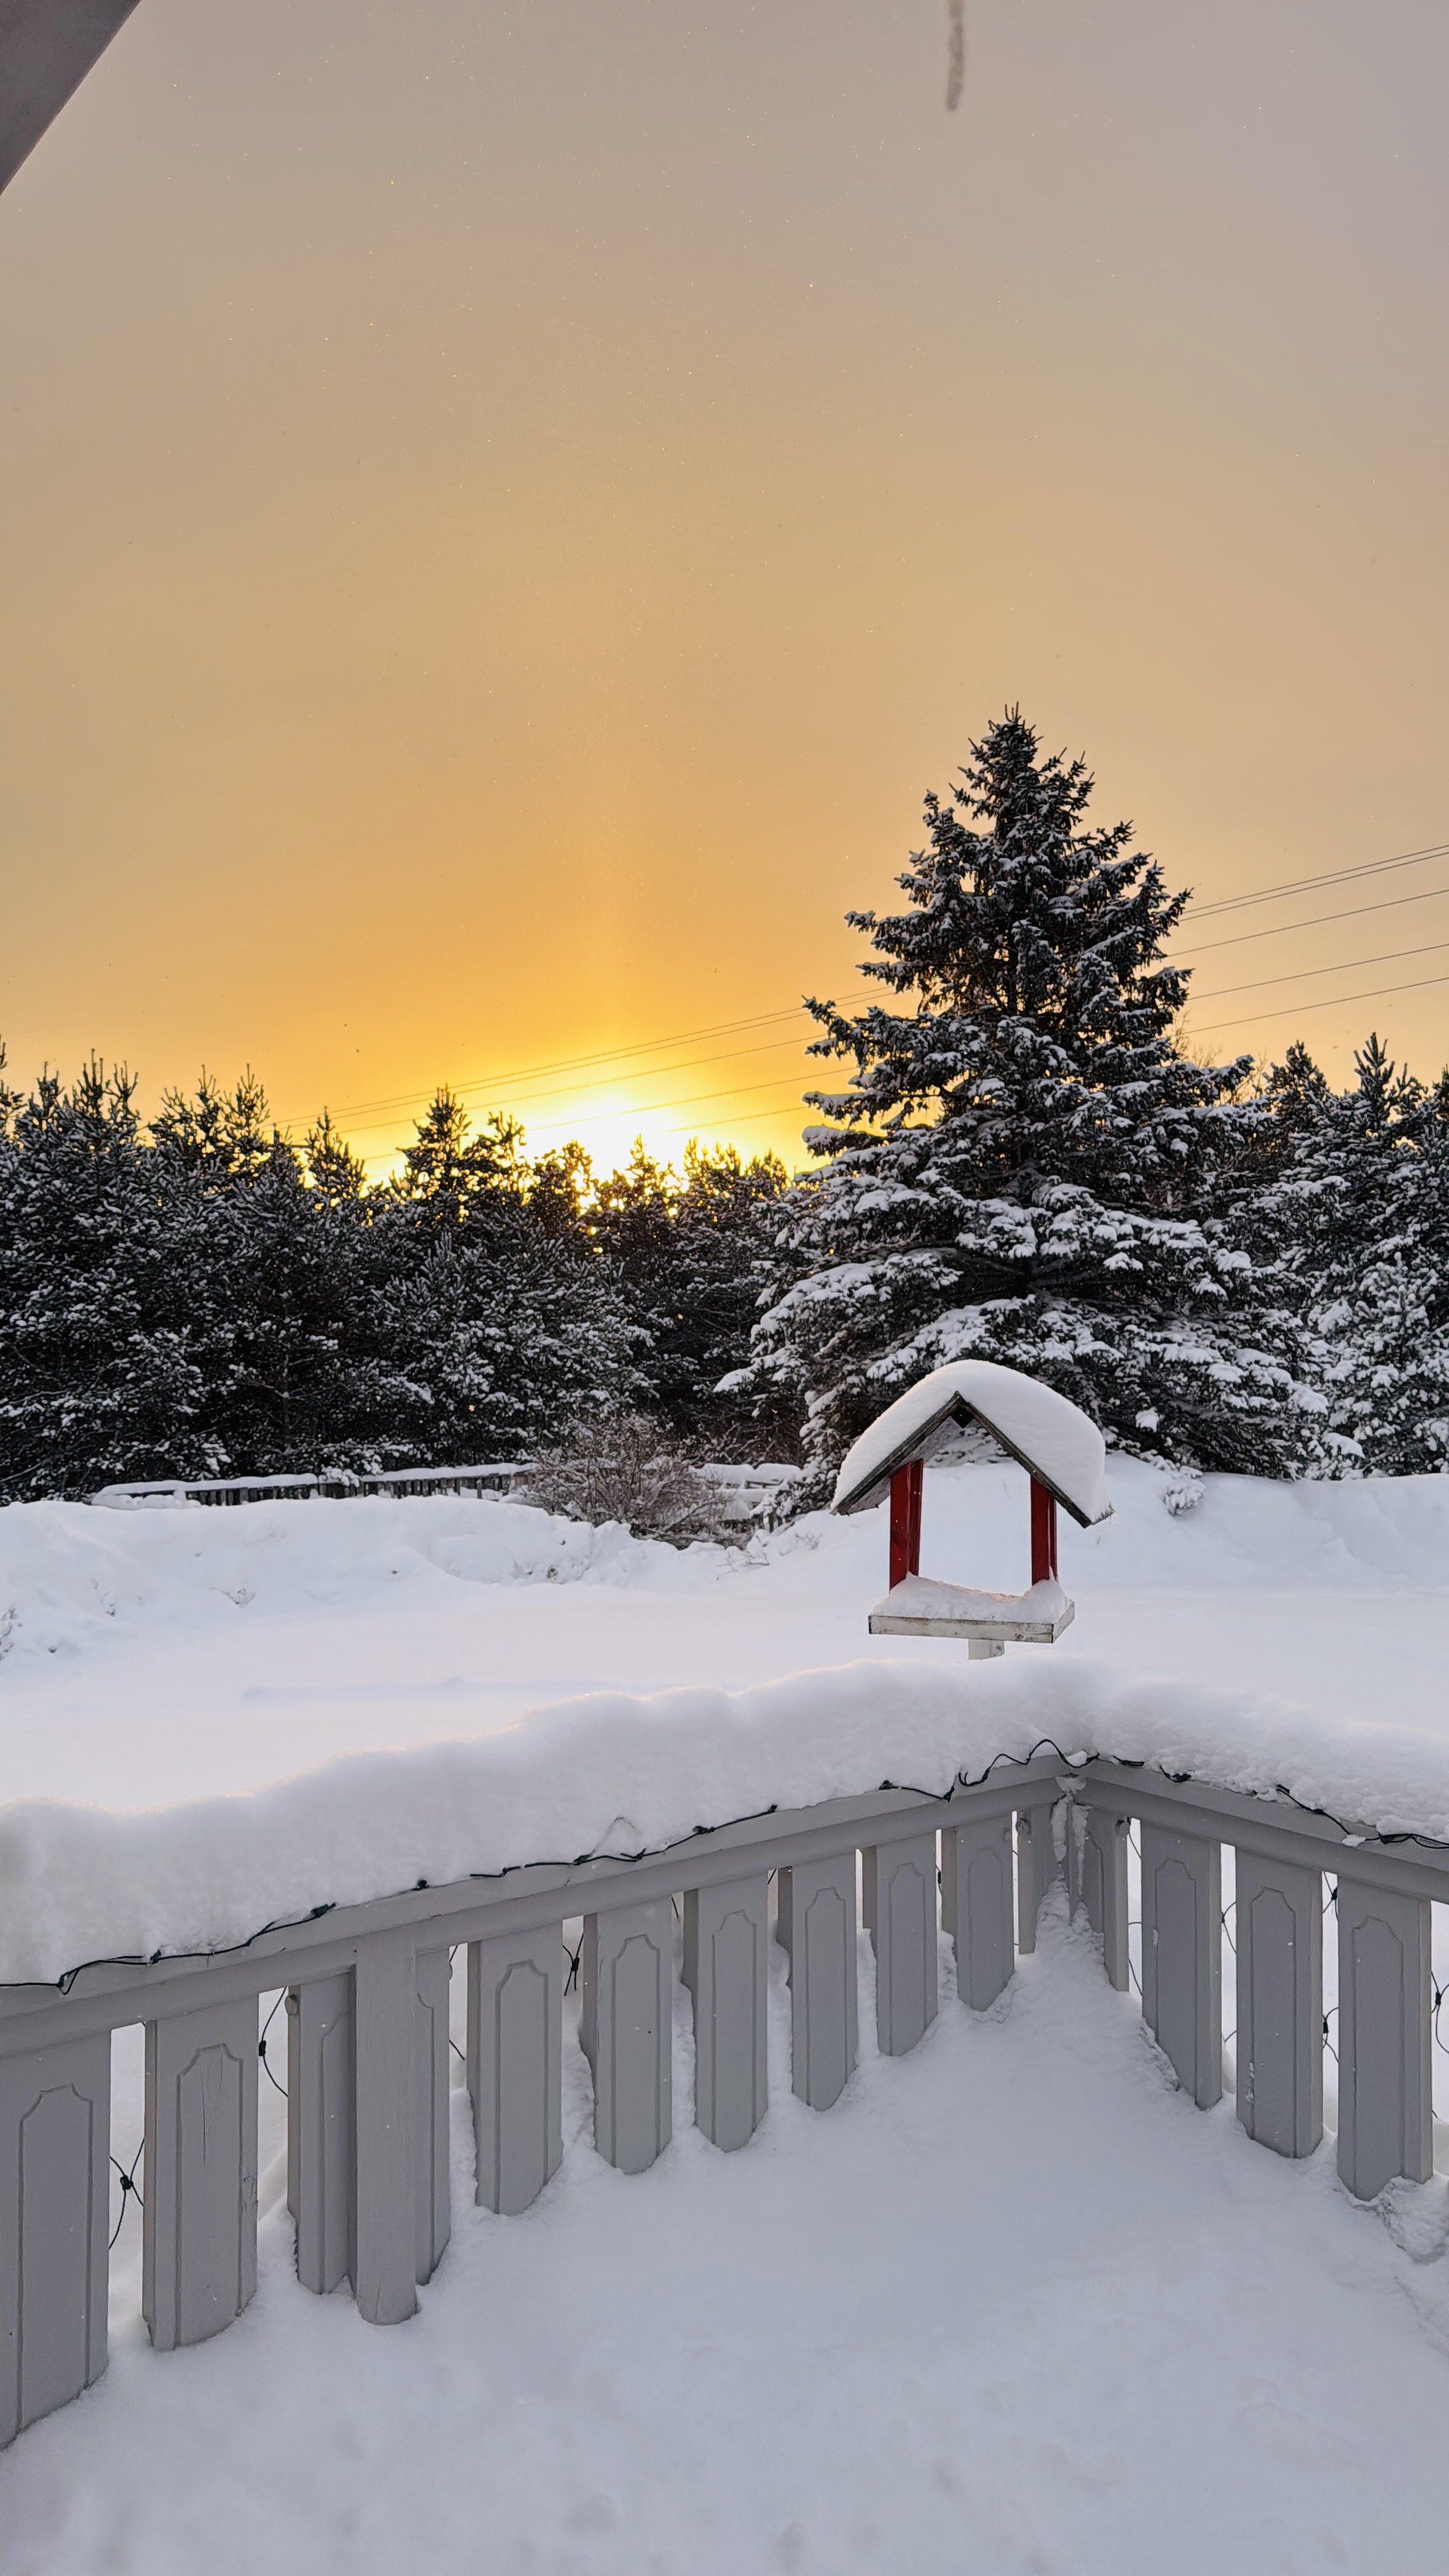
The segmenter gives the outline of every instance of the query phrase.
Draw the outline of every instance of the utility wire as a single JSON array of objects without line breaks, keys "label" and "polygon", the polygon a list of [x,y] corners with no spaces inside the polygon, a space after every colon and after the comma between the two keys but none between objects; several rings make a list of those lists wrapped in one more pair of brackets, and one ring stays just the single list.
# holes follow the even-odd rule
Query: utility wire
[{"label": "utility wire", "polygon": [[1444,985],[1449,979],[1446,974],[1320,1001],[1301,1004],[1289,1002],[1279,1008],[1193,1032],[1195,1037],[1206,1037],[1231,1029],[1261,1024],[1265,1020],[1281,1019],[1289,1015],[1300,1016],[1326,1009],[1345,1007],[1364,1001]]},{"label": "utility wire", "polygon": [[[742,1017],[705,1028],[673,1032],[628,1046],[503,1070],[449,1086],[458,1097],[513,1091],[558,1074],[597,1072],[602,1068],[619,1067],[617,1078],[621,1083],[684,1069],[684,1065],[648,1067],[637,1060],[679,1044],[700,1045],[713,1037],[726,1037],[806,1018],[803,1005],[798,1004]],[[1194,922],[1336,885],[1372,879],[1391,872],[1449,857],[1449,841],[1425,848],[1269,886],[1239,896],[1191,906],[1187,918]],[[1220,940],[1200,943],[1185,950],[1186,957],[1258,939],[1289,934],[1340,921],[1367,917],[1381,910],[1449,895],[1448,886],[1309,918],[1302,922],[1262,926]],[[375,1112],[383,1123],[428,1102],[433,1093],[420,1091],[362,1103],[345,1104],[335,1113],[340,1120],[355,1121]],[[736,1094],[724,1090],[641,1106],[636,1114],[643,1120],[652,1120],[657,1110],[749,1096],[748,1089]],[[792,1042],[783,1036],[778,1041],[762,1041],[758,1047],[743,1048],[700,1061],[724,1061]],[[1382,994],[1422,988],[1405,984],[1369,994],[1344,997],[1345,1007],[1358,999],[1381,998]],[[1194,998],[1200,1000],[1220,999],[1223,993],[1255,989],[1249,984]],[[549,1134],[575,1122],[566,1120],[546,1124],[536,1133]],[[1343,961],[1346,971],[1384,959]],[[354,1132],[366,1135],[381,1133],[381,1126],[354,1128]],[[1287,983],[1298,978],[1289,975],[1261,980],[1265,983]],[[540,1101],[563,1095],[556,1090],[535,1095]],[[1325,968],[1301,971],[1306,977],[1335,970]],[[775,1112],[749,1112],[749,1122]],[[1335,1007],[1327,1004],[1304,1006],[1310,1008]],[[1267,1012],[1258,1018],[1277,1016]]]},{"label": "utility wire", "polygon": [[[489,1091],[557,1074],[593,1070],[602,1065],[623,1064],[637,1056],[680,1044],[739,1034],[749,1030],[806,1016],[799,1003],[790,1007],[768,1011],[703,1028],[670,1033],[654,1039],[566,1059],[505,1070],[449,1086],[457,1096]],[[416,1103],[432,1098],[431,1092],[416,1092],[341,1106],[335,1114],[339,1117],[360,1117],[371,1112],[388,1113],[404,1111]]]},{"label": "utility wire", "polygon": [[1194,998],[1209,1002],[1241,992],[1252,992],[1273,986],[1313,979],[1321,976],[1360,970],[1378,963],[1397,962],[1410,957],[1426,956],[1449,948],[1449,939],[1433,943],[1421,944],[1407,951],[1387,952],[1376,956],[1335,962],[1326,966],[1297,970],[1227,988],[1220,988]]},{"label": "utility wire", "polygon": [[1422,890],[1411,895],[1381,899],[1374,903],[1320,916],[1311,916],[1307,920],[1265,927],[1230,935],[1226,939],[1194,944],[1183,953],[1188,957],[1202,955],[1233,945],[1287,935],[1343,921],[1367,917],[1388,910],[1449,896],[1449,885],[1441,888]]},{"label": "utility wire", "polygon": [[1193,917],[1202,919],[1333,885],[1376,876],[1409,866],[1424,864],[1449,856],[1449,841],[1410,852],[1263,888],[1235,897],[1191,906]]},{"label": "utility wire", "polygon": [[[656,1111],[681,1106],[689,1106],[747,1097],[760,1091],[775,1088],[779,1078],[746,1087],[677,1097],[673,1099],[626,1109],[616,1113],[600,1112],[602,1116],[617,1116],[624,1119],[637,1117],[643,1122],[651,1121]],[[535,1135],[556,1132],[577,1122],[564,1120],[532,1130]],[[802,1093],[797,1088],[785,1095],[780,1105],[801,1099]]]},{"label": "utility wire", "polygon": [[[679,1072],[702,1069],[703,1065],[736,1060],[764,1052],[778,1052],[797,1047],[799,1042],[791,1037],[782,1037],[714,1055],[696,1056],[618,1076],[621,1081],[640,1081],[666,1077]],[[562,1098],[577,1098],[577,1085],[550,1086],[533,1097],[540,1104]],[[525,1116],[530,1106],[529,1097],[514,1090],[510,1098]],[[370,1134],[383,1132],[383,1127],[353,1128],[355,1133]],[[713,1097],[731,1097],[728,1092],[722,1091]],[[659,1106],[674,1105],[660,1102]]]}]

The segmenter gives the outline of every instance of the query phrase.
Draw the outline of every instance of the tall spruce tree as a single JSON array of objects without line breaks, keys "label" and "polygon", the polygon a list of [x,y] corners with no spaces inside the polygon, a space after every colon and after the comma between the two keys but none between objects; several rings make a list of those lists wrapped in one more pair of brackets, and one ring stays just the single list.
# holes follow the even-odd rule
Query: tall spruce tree
[{"label": "tall spruce tree", "polygon": [[772,1299],[739,1385],[759,1405],[795,1401],[815,1493],[860,1427],[926,1369],[967,1354],[987,1356],[1043,1377],[1092,1411],[1120,1445],[1187,1464],[1282,1472],[1301,1457],[1303,1411],[1317,1402],[1302,1380],[1292,1317],[1263,1314],[1246,1258],[1219,1215],[1236,1168],[1251,1146],[1260,1113],[1243,1098],[1251,1061],[1201,1067],[1174,1042],[1188,976],[1163,958],[1188,899],[1134,843],[1130,824],[1087,825],[1093,782],[1082,761],[1041,755],[1036,731],[1013,709],[987,730],[948,799],[926,799],[927,842],[900,878],[905,910],[848,914],[873,951],[861,971],[892,996],[855,1014],[812,1000],[819,1056],[855,1059],[849,1085],[809,1096],[828,1121],[806,1135],[823,1167],[783,1200]]}]

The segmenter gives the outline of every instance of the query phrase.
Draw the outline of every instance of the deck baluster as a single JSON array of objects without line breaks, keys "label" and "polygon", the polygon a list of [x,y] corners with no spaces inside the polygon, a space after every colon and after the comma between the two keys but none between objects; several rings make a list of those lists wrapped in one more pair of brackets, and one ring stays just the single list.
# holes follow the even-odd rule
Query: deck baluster
[{"label": "deck baluster", "polygon": [[1211,2108],[1222,2095],[1221,1982],[1221,1847],[1217,1841],[1144,1823],[1142,1834],[1143,2015],[1185,2090],[1201,2108]]},{"label": "deck baluster", "polygon": [[768,2094],[766,2028],[768,1942],[767,1876],[763,1872],[686,1892],[684,1912],[684,1981],[692,1995],[696,2049],[696,2120],[701,2132],[723,2150],[745,2146],[764,2116]]},{"label": "deck baluster", "polygon": [[288,2204],[295,2221],[298,2278],[305,2288],[324,2295],[355,2276],[355,2102],[353,1977],[346,1972],[292,1989],[287,1996],[288,2072]]},{"label": "deck baluster", "polygon": [[1348,2190],[1361,2200],[1373,2197],[1398,2175],[1424,2182],[1432,2173],[1432,2122],[1430,1908],[1428,1900],[1367,1885],[1341,1870],[1337,1884],[1339,1999],[1338,2026],[1338,2170]]},{"label": "deck baluster", "polygon": [[249,2302],[256,2288],[258,2009],[255,1995],[146,2024],[143,2310],[154,2346],[162,2351],[199,2342],[229,2326]]},{"label": "deck baluster", "polygon": [[779,1870],[777,1880],[777,1930],[788,1956],[792,2014],[792,2084],[795,2094],[816,2110],[830,2108],[839,2097],[857,2062],[858,2034],[856,1852],[849,1851]]},{"label": "deck baluster", "polygon": [[103,2374],[107,2357],[108,2191],[111,2034],[107,2032],[0,2059],[0,2443],[74,2397]]},{"label": "deck baluster", "polygon": [[468,2083],[473,2107],[478,2202],[502,2214],[519,2214],[537,2198],[561,2163],[561,2025],[565,1959],[560,1926],[469,1945],[468,1956]]},{"label": "deck baluster", "polygon": [[864,1848],[862,1877],[864,1917],[875,1947],[878,2043],[883,2055],[903,2055],[916,2046],[937,2014],[939,1978],[937,1844],[934,1832]]},{"label": "deck baluster", "polygon": [[1303,2157],[1315,2151],[1323,2131],[1322,1875],[1320,1871],[1240,1848],[1236,1855],[1236,2114],[1250,2137],[1286,2156]]},{"label": "deck baluster", "polygon": [[1014,1973],[1012,1833],[1010,1816],[945,1827],[942,1833],[942,1920],[955,1945],[958,1995],[975,2011],[986,2010],[1002,1992]]},{"label": "deck baluster", "polygon": [[582,2041],[595,2078],[595,2147],[607,2161],[630,2174],[646,2170],[669,2143],[672,2133],[672,1994],[673,1908],[668,1898],[585,1918],[582,1964]]}]

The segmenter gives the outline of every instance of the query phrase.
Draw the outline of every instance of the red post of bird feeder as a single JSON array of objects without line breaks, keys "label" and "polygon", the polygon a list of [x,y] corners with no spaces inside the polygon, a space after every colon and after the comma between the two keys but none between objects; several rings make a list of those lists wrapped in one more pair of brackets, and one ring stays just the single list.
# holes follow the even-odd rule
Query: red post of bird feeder
[{"label": "red post of bird feeder", "polygon": [[1031,1575],[1033,1584],[1057,1578],[1057,1529],[1055,1496],[1033,1477],[1030,1490],[1031,1536]]},{"label": "red post of bird feeder", "polygon": [[911,1574],[919,1573],[923,1478],[923,1463],[915,1460],[896,1470],[891,1479],[889,1509],[889,1569],[892,1588]]}]

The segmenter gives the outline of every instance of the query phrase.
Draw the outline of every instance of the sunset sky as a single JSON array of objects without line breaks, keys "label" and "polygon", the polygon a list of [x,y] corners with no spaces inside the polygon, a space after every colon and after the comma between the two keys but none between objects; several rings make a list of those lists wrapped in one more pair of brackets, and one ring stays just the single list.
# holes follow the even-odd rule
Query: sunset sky
[{"label": "sunset sky", "polygon": [[[0,200],[0,1019],[14,1079],[97,1050],[138,1068],[143,1094],[252,1063],[297,1128],[324,1103],[379,1169],[439,1078],[522,1116],[537,1146],[577,1132],[608,1164],[637,1131],[675,1155],[692,1131],[798,1157],[801,991],[850,993],[858,947],[844,909],[888,900],[931,788],[1008,700],[1098,773],[1098,820],[1123,814],[1201,906],[1449,843],[1449,152],[1449,14],[1441,0],[968,0],[965,93],[946,111],[947,0],[293,0],[146,0]],[[1272,1054],[1302,1034],[1338,1080],[1370,1025],[1427,1074],[1449,1058],[1449,853],[1399,870],[1190,921],[1196,1043]]]}]

